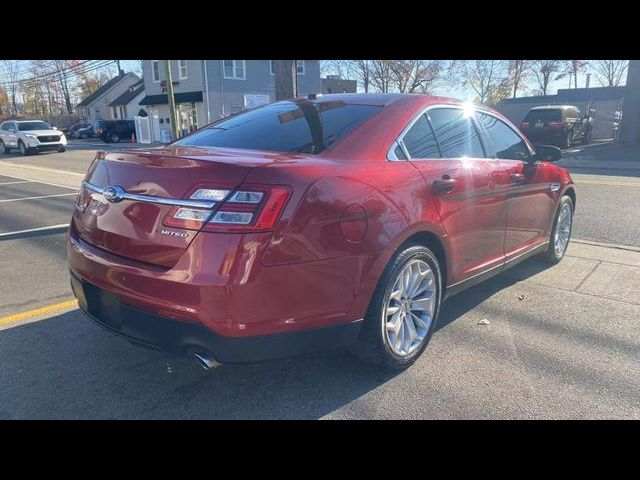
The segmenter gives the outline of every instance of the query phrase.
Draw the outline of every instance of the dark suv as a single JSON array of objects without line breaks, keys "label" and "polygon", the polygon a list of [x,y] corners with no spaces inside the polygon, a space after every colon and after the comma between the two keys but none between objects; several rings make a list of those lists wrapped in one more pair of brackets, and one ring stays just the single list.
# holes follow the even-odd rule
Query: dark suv
[{"label": "dark suv", "polygon": [[579,140],[583,143],[591,142],[592,120],[589,115],[583,116],[576,106],[568,105],[539,106],[530,109],[521,124],[521,131],[534,143],[541,144],[548,143],[557,145],[563,148],[569,148],[573,142]]},{"label": "dark suv", "polygon": [[100,120],[95,123],[94,128],[94,132],[95,136],[100,138],[105,142],[109,143],[110,142],[117,143],[123,140],[130,140],[135,133],[135,122],[132,120]]}]

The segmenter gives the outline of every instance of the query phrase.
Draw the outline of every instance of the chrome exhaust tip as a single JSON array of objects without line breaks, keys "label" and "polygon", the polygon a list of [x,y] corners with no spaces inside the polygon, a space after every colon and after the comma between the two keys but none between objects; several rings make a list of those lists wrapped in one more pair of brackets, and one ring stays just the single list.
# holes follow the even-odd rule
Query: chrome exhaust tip
[{"label": "chrome exhaust tip", "polygon": [[219,364],[208,352],[199,350],[192,352],[192,356],[196,361],[204,370],[208,371],[218,366]]}]

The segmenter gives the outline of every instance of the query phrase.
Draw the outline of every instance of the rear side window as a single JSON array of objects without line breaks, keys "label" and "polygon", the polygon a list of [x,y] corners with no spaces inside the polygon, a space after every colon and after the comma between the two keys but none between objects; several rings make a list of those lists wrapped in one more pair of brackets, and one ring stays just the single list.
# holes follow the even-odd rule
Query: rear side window
[{"label": "rear side window", "polygon": [[174,145],[220,147],[286,152],[319,153],[344,137],[363,122],[382,109],[382,106],[349,104],[342,101],[314,102],[306,100],[299,100],[271,104],[241,113],[217,122],[210,126],[174,143]]},{"label": "rear side window", "polygon": [[530,110],[525,117],[524,121],[531,122],[547,122],[562,121],[562,113],[561,109],[541,109],[539,110]]},{"label": "rear side window", "polygon": [[424,114],[422,114],[404,136],[402,140],[411,158],[439,158],[440,154],[430,125]]},{"label": "rear side window", "polygon": [[485,156],[479,136],[471,117],[465,115],[463,109],[439,108],[430,110],[428,114],[443,157],[448,158],[471,157],[481,158]]},{"label": "rear side window", "polygon": [[530,154],[527,146],[524,140],[512,130],[509,126],[499,119],[493,116],[477,112],[476,117],[486,132],[489,140],[489,148],[496,157],[500,159],[506,159],[526,161],[529,160]]}]

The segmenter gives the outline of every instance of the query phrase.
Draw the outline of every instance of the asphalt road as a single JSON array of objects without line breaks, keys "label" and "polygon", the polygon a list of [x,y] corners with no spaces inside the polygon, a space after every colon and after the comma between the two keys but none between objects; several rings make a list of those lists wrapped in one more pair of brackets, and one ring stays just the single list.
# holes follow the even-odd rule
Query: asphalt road
[{"label": "asphalt road", "polygon": [[[167,357],[161,353],[136,347],[100,329],[76,311],[0,331],[0,418],[201,419],[347,418],[352,419],[489,418],[640,418],[640,371],[637,360],[640,325],[637,321],[640,306],[573,291],[537,284],[531,273],[542,269],[536,259],[518,269],[463,293],[444,304],[439,327],[424,355],[413,367],[399,374],[382,373],[361,363],[342,351],[247,366],[224,366],[206,373],[191,360]],[[489,320],[489,325],[477,325],[483,319]],[[606,321],[596,312],[607,312]]]}]

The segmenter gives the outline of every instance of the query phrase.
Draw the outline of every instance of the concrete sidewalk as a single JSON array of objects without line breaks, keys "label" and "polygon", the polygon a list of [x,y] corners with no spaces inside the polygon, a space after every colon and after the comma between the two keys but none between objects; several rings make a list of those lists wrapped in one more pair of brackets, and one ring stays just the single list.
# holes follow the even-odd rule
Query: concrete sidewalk
[{"label": "concrete sidewalk", "polygon": [[[558,265],[546,269],[538,262],[526,262],[515,268],[507,271],[501,275],[514,280],[529,282],[561,290],[569,291],[608,299],[640,306],[640,248],[576,240],[572,240],[565,257]],[[640,320],[640,309],[638,315]]]}]

